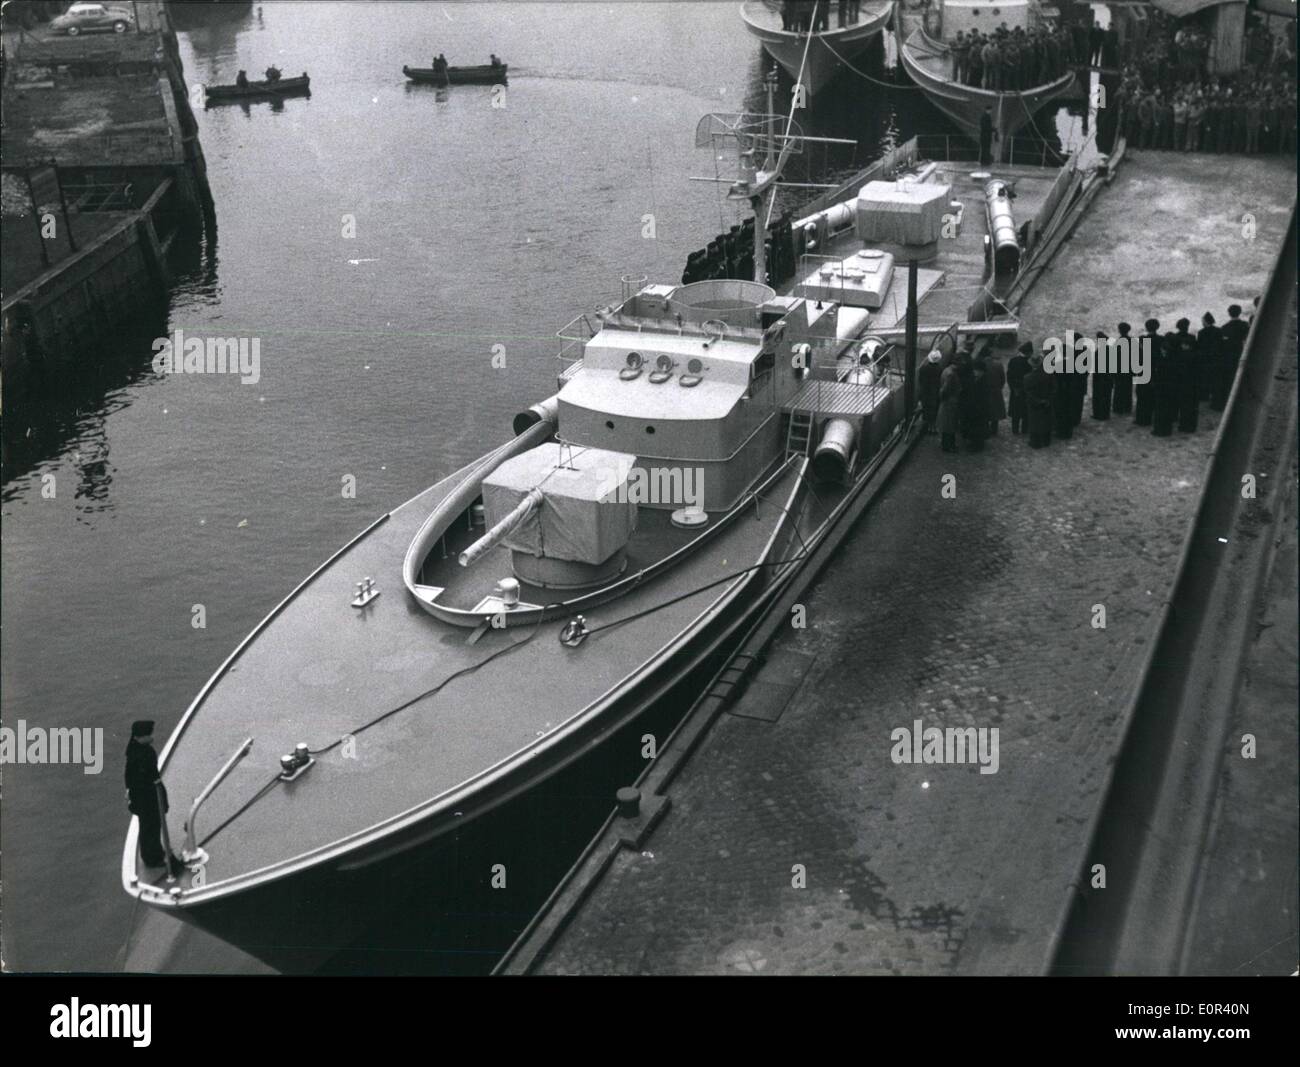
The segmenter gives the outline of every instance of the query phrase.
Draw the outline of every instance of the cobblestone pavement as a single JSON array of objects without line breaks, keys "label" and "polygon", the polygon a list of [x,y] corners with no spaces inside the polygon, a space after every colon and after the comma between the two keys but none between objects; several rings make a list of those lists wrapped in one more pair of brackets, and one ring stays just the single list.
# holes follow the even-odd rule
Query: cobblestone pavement
[{"label": "cobblestone pavement", "polygon": [[[777,722],[744,716],[752,694],[721,719],[671,787],[672,809],[639,854],[624,851],[549,954],[542,969],[551,973],[1035,973],[1043,970],[1129,700],[1197,498],[1216,419],[1203,409],[1199,433],[1159,439],[1125,418],[1083,423],[1070,441],[1036,452],[1004,429],[982,454],[943,455],[935,438],[921,442],[807,599],[807,627],[788,631],[775,643],[778,661],[813,663]],[[1081,290],[1102,321],[1145,316],[1131,305],[1135,272],[1091,252],[1118,228],[1140,242],[1144,208],[1150,176],[1140,163],[1104,195],[1024,310],[1029,333],[1041,340]],[[917,719],[927,726],[999,729],[999,770],[987,775],[974,765],[894,764],[890,732]],[[1209,275],[1263,279],[1280,240],[1207,246],[1202,269]],[[1142,294],[1158,316],[1203,310],[1176,306],[1172,281]],[[1185,211],[1208,211],[1212,188],[1177,189]],[[940,495],[946,474],[956,475],[955,498]],[[1095,605],[1105,606],[1105,629],[1094,628]],[[1075,242],[1090,253],[1073,261]]]}]

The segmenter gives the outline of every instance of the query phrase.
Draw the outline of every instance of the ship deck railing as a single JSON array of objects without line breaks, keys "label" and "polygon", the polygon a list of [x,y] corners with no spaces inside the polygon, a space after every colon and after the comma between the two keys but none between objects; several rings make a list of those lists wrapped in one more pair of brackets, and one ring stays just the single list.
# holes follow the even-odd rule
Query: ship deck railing
[{"label": "ship deck railing", "polygon": [[639,332],[646,329],[715,338],[721,329],[721,336],[733,340],[747,340],[757,344],[762,339],[762,330],[753,325],[729,324],[715,317],[700,321],[658,310],[654,302],[647,304],[639,302],[635,293],[618,305],[609,305],[597,311],[580,313],[558,330],[556,336],[562,343],[556,357],[560,365],[560,382],[570,380],[582,363],[586,345],[605,325]]},{"label": "ship deck railing", "polygon": [[594,313],[586,312],[577,315],[557,331],[556,336],[562,343],[556,357],[561,367],[560,374],[561,380],[567,380],[573,376],[582,360],[586,343],[598,332],[600,326],[593,322]]},{"label": "ship deck railing", "polygon": [[810,379],[783,405],[786,412],[805,412],[814,416],[826,418],[866,416],[876,409],[891,393],[901,386],[902,374],[891,369],[885,372],[884,376],[870,384],[818,379]]},{"label": "ship deck railing", "polygon": [[[859,416],[869,414],[889,393],[903,385],[903,372],[896,364],[896,357],[903,347],[895,343],[887,343],[873,360],[860,364],[855,357],[827,358],[814,353],[809,374],[799,389],[782,407],[788,412],[800,411],[819,416]],[[848,373],[855,371],[868,370],[873,381],[847,381]]]},{"label": "ship deck railing", "polygon": [[[966,135],[934,134],[917,134],[914,139],[917,143],[917,151],[919,159],[943,162],[968,162],[979,166],[980,156],[978,141]],[[1014,136],[1007,140],[1007,160],[1001,166],[1009,165],[1036,166],[1043,168],[1053,168],[1061,166],[1067,157],[1066,153],[1040,138],[1028,136]]]}]

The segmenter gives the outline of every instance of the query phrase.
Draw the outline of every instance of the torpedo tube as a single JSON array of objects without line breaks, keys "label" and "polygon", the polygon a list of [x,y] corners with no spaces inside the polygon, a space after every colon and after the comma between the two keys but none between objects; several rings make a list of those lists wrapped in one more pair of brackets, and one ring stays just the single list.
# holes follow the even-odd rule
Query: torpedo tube
[{"label": "torpedo tube", "polygon": [[838,381],[853,385],[872,385],[877,378],[873,366],[887,347],[887,343],[878,337],[868,336],[839,358],[836,367],[836,377]]},{"label": "torpedo tube", "polygon": [[1014,274],[1019,270],[1020,250],[1009,193],[1005,182],[996,179],[986,183],[985,192],[994,268],[997,275]]},{"label": "torpedo tube", "polygon": [[558,426],[558,393],[550,397],[529,407],[515,415],[512,424],[514,433],[518,436],[539,422],[546,421]]},{"label": "torpedo tube", "polygon": [[857,432],[854,423],[848,419],[836,418],[826,422],[818,445],[813,458],[813,473],[816,480],[826,482],[843,482],[850,468]]}]

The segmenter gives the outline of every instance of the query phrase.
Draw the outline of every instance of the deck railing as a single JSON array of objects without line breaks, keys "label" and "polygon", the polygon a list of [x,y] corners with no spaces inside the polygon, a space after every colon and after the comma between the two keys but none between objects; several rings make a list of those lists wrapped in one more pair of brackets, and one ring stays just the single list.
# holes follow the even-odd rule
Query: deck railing
[{"label": "deck railing", "polygon": [[846,181],[797,208],[794,214],[804,218],[857,195],[862,185],[871,180],[886,180],[901,167],[914,163],[918,154],[918,138],[914,137],[884,152],[883,156],[856,173]]},{"label": "deck railing", "polygon": [[[967,135],[933,134],[919,134],[914,138],[921,158],[950,162],[964,162],[979,163],[980,155],[978,143]],[[1059,167],[1066,157],[1060,150],[1039,138],[1022,136],[1009,138],[1006,143],[1007,163],[1014,165],[1048,167]]]},{"label": "deck railing", "polygon": [[560,362],[562,374],[581,361],[586,343],[598,332],[599,327],[591,321],[594,313],[588,312],[576,316],[557,331],[556,336],[562,343],[556,358]]}]

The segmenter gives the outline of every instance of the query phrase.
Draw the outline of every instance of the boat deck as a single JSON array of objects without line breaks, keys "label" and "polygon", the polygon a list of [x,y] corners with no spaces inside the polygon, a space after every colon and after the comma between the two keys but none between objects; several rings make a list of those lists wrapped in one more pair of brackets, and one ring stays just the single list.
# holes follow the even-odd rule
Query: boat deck
[{"label": "boat deck", "polygon": [[[941,328],[966,320],[969,309],[985,287],[984,238],[988,231],[984,189],[986,179],[971,178],[972,173],[986,173],[1014,185],[1016,195],[1013,204],[1017,226],[1040,212],[1059,172],[1055,169],[1032,166],[996,164],[983,168],[972,162],[939,162],[931,180],[951,187],[950,199],[962,203],[962,220],[956,237],[939,240],[937,256],[923,264],[918,276],[919,326]],[[884,326],[902,322],[905,315],[906,285],[906,263],[895,263],[895,279],[885,305],[873,318],[874,325]],[[847,231],[830,243],[829,254],[844,258],[865,245],[852,231]],[[1009,277],[988,283],[988,290],[996,296],[1013,280]],[[942,283],[937,283],[938,272],[942,272]]]},{"label": "boat deck", "polygon": [[867,415],[888,397],[890,389],[884,386],[874,385],[869,386],[837,382],[813,380],[806,383],[787,405],[787,410],[809,412],[833,417]]},{"label": "boat deck", "polygon": [[[417,810],[471,808],[467,793],[518,769],[517,757],[535,758],[581,720],[658,648],[675,648],[681,633],[736,586],[735,582],[703,588],[763,557],[780,511],[745,508],[726,533],[673,567],[673,590],[702,590],[651,614],[595,635],[575,649],[557,641],[558,622],[534,629],[475,632],[448,627],[428,615],[405,594],[401,567],[407,546],[431,510],[465,473],[461,470],[403,505],[347,547],[304,584],[218,675],[163,752],[163,777],[171,798],[170,834],[178,850],[189,805],[245,737],[254,737],[253,749],[207,801],[197,819],[199,842],[231,819],[209,844],[203,893],[221,889],[219,882],[309,855],[316,860],[412,824]],[[669,595],[661,581],[651,580],[611,603],[583,612],[593,629],[664,601]],[[276,784],[250,807],[245,804],[278,774],[280,756],[304,741],[316,753],[349,736],[355,743],[326,751],[296,782]],[[370,575],[381,595],[362,610],[351,606],[355,584]],[[796,474],[790,469],[769,486],[763,498],[784,502],[796,486]],[[508,674],[519,683],[512,699],[499,671],[474,671],[499,654],[509,656]],[[161,872],[137,867],[142,882],[161,878]],[[411,707],[367,727],[381,715],[414,700]],[[820,503],[808,511],[806,522],[820,521]],[[443,691],[419,697],[456,675]]]}]

